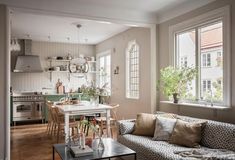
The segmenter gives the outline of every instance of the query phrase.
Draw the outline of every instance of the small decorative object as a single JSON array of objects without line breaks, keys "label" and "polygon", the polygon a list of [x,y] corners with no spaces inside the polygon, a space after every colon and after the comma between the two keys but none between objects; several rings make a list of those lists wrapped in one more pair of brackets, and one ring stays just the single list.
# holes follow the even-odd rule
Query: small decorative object
[{"label": "small decorative object", "polygon": [[72,60],[73,56],[72,58],[71,54],[68,53],[67,57],[65,58],[68,60]]},{"label": "small decorative object", "polygon": [[67,142],[67,146],[70,147],[71,147],[72,143],[72,128],[69,128],[69,133],[68,138],[66,142]]},{"label": "small decorative object", "polygon": [[63,84],[60,80],[59,78],[58,81],[56,84],[56,89],[58,94],[63,94],[64,92],[64,88]]},{"label": "small decorative object", "polygon": [[197,73],[197,70],[194,68],[185,67],[183,68],[175,68],[171,66],[169,66],[160,70],[160,78],[158,86],[162,89],[164,95],[169,97],[173,95],[174,103],[178,103],[178,96],[183,97],[185,97],[187,92],[188,87],[190,87],[191,83],[191,82],[195,77]]},{"label": "small decorative object", "polygon": [[114,74],[119,74],[119,66],[115,66],[117,67],[114,69]]},{"label": "small decorative object", "polygon": [[71,146],[73,147],[70,147],[71,152],[73,156],[74,157],[78,157],[85,156],[93,154],[93,150],[88,146],[85,146],[84,149],[79,148],[81,147],[75,146]]},{"label": "small decorative object", "polygon": [[93,150],[103,151],[105,148],[103,141],[102,136],[101,130],[99,129],[99,125],[96,124],[96,120],[94,119],[93,121],[83,120],[81,123],[86,125],[90,127],[93,131],[94,135],[93,133],[93,138],[94,138],[92,142],[92,146]]},{"label": "small decorative object", "polygon": [[101,136],[100,136],[97,150],[100,151],[104,150],[105,148],[103,141]]}]

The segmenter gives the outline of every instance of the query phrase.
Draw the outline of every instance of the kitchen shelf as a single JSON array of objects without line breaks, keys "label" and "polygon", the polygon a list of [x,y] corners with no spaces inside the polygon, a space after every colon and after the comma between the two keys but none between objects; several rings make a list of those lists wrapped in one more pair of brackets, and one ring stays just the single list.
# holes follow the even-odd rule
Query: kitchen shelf
[{"label": "kitchen shelf", "polygon": [[[64,59],[58,60],[60,59],[52,59],[48,58],[47,61],[50,62],[50,67],[51,69],[54,65],[58,65],[59,62],[65,65],[65,64],[68,65],[69,65],[72,60]],[[88,73],[83,73],[86,74],[95,74],[99,72],[95,71],[96,67],[96,61],[87,61],[88,65],[89,65],[89,69],[92,69],[92,71],[88,71]],[[47,70],[46,73],[47,71],[50,75],[50,81],[52,81],[53,73],[67,73],[68,75],[68,79],[70,82],[70,78],[72,73],[71,73],[68,71],[51,71]],[[55,63],[53,66],[54,61]]]},{"label": "kitchen shelf", "polygon": [[61,60],[55,59],[47,59],[47,61],[53,62],[51,61],[56,62],[70,62],[72,60],[62,59]]},{"label": "kitchen shelf", "polygon": [[45,72],[54,73],[69,73],[69,71],[47,71]]}]

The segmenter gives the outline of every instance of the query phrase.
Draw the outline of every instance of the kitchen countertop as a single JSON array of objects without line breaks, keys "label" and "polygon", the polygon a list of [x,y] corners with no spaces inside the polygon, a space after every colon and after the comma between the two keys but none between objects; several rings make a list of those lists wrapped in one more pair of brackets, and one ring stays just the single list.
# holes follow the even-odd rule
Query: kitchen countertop
[{"label": "kitchen countertop", "polygon": [[[51,93],[45,94],[44,92],[43,96],[64,96],[68,94],[61,94],[55,93]],[[83,93],[69,93],[72,95],[79,95],[77,94],[81,95]]]}]

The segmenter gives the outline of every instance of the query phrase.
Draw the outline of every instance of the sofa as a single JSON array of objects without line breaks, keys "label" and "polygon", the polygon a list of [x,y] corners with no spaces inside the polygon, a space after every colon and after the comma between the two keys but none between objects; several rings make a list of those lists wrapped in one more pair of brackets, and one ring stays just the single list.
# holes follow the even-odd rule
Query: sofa
[{"label": "sofa", "polygon": [[[208,160],[220,159],[229,160],[235,160],[235,125],[227,123],[218,122],[216,121],[208,120],[202,131],[202,138],[200,142],[200,148],[190,148],[173,144],[171,144],[166,141],[156,141],[152,140],[153,137],[135,135],[131,133],[133,132],[135,127],[135,119],[129,120],[122,120],[118,121],[118,131],[119,133],[117,139],[118,142],[130,148],[135,151],[136,151],[138,160],[188,160],[190,159],[195,160],[199,159]],[[207,158],[203,157],[203,158],[199,156],[198,158],[192,157],[183,156],[176,153],[182,152],[193,151],[191,150],[210,151],[222,151],[223,154],[219,153],[208,157]],[[178,120],[179,119],[189,122],[197,121],[202,119],[176,115]]]}]

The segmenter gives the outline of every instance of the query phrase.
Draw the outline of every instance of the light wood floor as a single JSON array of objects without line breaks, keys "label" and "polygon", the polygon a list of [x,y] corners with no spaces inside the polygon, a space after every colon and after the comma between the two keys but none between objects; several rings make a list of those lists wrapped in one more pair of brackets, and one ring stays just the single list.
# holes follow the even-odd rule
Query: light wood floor
[{"label": "light wood floor", "polygon": [[[51,137],[46,134],[46,125],[48,124],[34,124],[32,125],[23,125],[11,127],[11,160],[51,160],[52,158],[52,145],[56,143],[56,138]],[[56,160],[60,160],[59,156],[56,153]]]}]

